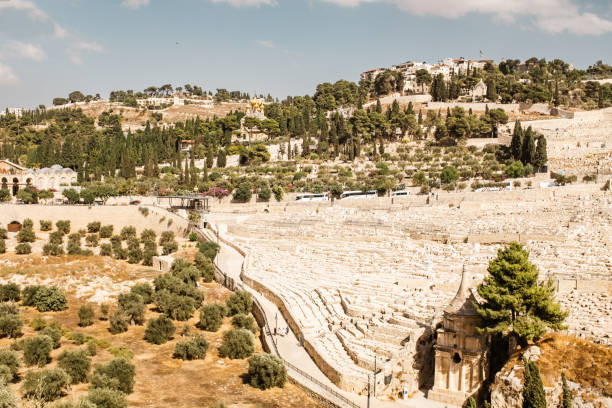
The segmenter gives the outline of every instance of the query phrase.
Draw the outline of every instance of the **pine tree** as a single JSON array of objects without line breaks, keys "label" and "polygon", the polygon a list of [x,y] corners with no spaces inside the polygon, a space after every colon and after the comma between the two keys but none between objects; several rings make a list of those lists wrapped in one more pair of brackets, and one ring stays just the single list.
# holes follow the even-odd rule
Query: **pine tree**
[{"label": "pine tree", "polygon": [[514,160],[521,160],[522,156],[523,132],[520,121],[517,118],[515,125],[510,146],[511,154]]},{"label": "pine tree", "polygon": [[530,126],[525,133],[525,135],[522,147],[522,153],[521,160],[524,165],[529,164],[534,164],[535,158],[535,151],[536,149],[534,136],[534,132]]},{"label": "pine tree", "polygon": [[525,369],[524,376],[523,403],[523,408],[546,408],[546,402],[544,390],[539,371],[539,367],[535,361],[527,362],[523,357],[524,369]]},{"label": "pine tree", "polygon": [[559,330],[564,328],[563,322],[569,313],[562,310],[559,304],[554,302],[552,282],[538,283],[539,272],[536,266],[528,261],[529,254],[521,244],[515,242],[503,249],[498,250],[497,258],[493,259],[489,264],[488,269],[489,274],[478,287],[478,293],[485,300],[480,304],[473,305],[483,320],[481,332],[512,336],[518,339],[522,346],[530,340],[537,340],[550,329]]},{"label": "pine tree", "polygon": [[572,397],[571,392],[568,385],[566,377],[564,372],[563,371],[561,375],[562,381],[562,389],[561,402],[560,407],[563,408],[572,408]]},{"label": "pine tree", "polygon": [[540,135],[537,140],[537,145],[535,153],[534,162],[534,166],[538,172],[543,169],[547,162],[547,143],[546,138],[542,135]]}]

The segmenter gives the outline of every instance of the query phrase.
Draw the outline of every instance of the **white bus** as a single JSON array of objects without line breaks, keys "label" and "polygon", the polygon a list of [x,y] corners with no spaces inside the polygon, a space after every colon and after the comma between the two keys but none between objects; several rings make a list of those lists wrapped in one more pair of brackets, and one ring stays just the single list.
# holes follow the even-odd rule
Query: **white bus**
[{"label": "white bus", "polygon": [[374,198],[378,196],[376,190],[372,190],[367,192],[361,191],[347,191],[342,193],[340,197],[341,201],[343,199],[349,199]]},{"label": "white bus", "polygon": [[401,190],[399,191],[395,191],[391,192],[391,197],[405,197],[411,194],[410,193],[410,192],[405,190]]},{"label": "white bus", "polygon": [[329,194],[327,193],[319,193],[315,194],[311,193],[302,193],[304,194],[300,194],[296,195],[296,201],[299,202],[307,202],[328,201],[329,199]]}]

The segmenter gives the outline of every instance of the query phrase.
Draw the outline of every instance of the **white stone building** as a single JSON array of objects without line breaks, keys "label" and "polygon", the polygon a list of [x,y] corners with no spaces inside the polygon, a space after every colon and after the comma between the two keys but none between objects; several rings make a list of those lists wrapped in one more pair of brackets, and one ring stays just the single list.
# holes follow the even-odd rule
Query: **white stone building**
[{"label": "white stone building", "polygon": [[37,188],[39,190],[53,190],[60,191],[69,186],[77,181],[77,173],[73,170],[69,168],[64,168],[59,165],[54,165],[49,168],[35,169],[31,169],[20,166],[7,160],[0,160],[0,188],[9,190],[12,196],[16,196],[19,190],[29,186]]}]

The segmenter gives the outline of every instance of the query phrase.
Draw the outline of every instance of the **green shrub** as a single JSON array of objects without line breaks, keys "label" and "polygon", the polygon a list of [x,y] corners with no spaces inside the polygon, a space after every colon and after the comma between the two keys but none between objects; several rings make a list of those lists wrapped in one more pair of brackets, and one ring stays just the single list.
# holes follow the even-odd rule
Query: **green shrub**
[{"label": "green shrub", "polygon": [[8,367],[11,374],[10,381],[16,381],[18,378],[18,373],[20,365],[19,358],[19,354],[15,351],[6,349],[2,349],[0,352],[0,365]]},{"label": "green shrub", "polygon": [[285,366],[279,358],[270,354],[260,354],[250,357],[248,361],[249,365],[248,375],[250,386],[264,390],[274,387],[283,387],[287,379],[287,375]]},{"label": "green shrub", "polygon": [[39,316],[33,319],[29,322],[29,326],[36,331],[40,331],[41,330],[47,326],[47,320]]},{"label": "green shrub", "polygon": [[99,232],[100,238],[109,238],[112,236],[113,232],[113,225],[106,225],[101,227]]},{"label": "green shrub", "polygon": [[109,310],[109,305],[107,304],[102,304],[100,307],[100,320],[108,320]]},{"label": "green shrub", "polygon": [[94,317],[95,315],[93,306],[88,304],[89,305],[82,305],[79,309],[78,313],[79,321],[79,326],[84,327],[92,325],[94,321]]},{"label": "green shrub", "polygon": [[49,234],[49,243],[51,244],[58,245],[62,245],[63,243],[63,239],[64,235],[63,232],[58,230],[53,232]]},{"label": "green shrub", "polygon": [[[0,365],[0,388],[4,387],[8,384],[13,380],[13,375],[9,367],[5,365]],[[3,403],[0,399],[0,408],[3,407]]]},{"label": "green shrub", "polygon": [[220,249],[220,247],[217,243],[210,241],[204,241],[206,242],[201,242],[197,244],[198,247],[200,252],[205,256],[211,260],[214,260],[217,254]]},{"label": "green shrub", "polygon": [[27,219],[24,219],[22,225],[24,229],[32,229],[34,225],[33,220],[29,218],[25,218]]},{"label": "green shrub", "polygon": [[5,386],[0,386],[0,407],[5,408],[18,408],[18,403],[17,399],[15,395],[9,387]]},{"label": "green shrub", "polygon": [[125,332],[128,330],[129,321],[127,315],[121,310],[119,309],[110,315],[109,323],[110,323],[109,331],[113,334],[117,334]]},{"label": "green shrub", "polygon": [[121,346],[119,347],[110,347],[108,350],[112,355],[118,358],[124,358],[130,360],[134,357],[134,353],[129,349],[126,347]]},{"label": "green shrub", "polygon": [[226,304],[228,311],[229,315],[241,314],[246,314],[250,313],[252,306],[252,297],[250,293],[243,290],[238,290],[227,299]]},{"label": "green shrub", "polygon": [[31,286],[26,286],[22,291],[22,305],[25,306],[35,306],[34,301],[35,296],[38,291],[42,286],[38,285],[29,285]]},{"label": "green shrub", "polygon": [[151,229],[144,229],[141,233],[140,241],[143,243],[149,241],[155,241],[156,239],[156,233]]},{"label": "green shrub", "polygon": [[188,236],[190,242],[196,242],[198,239],[197,233],[193,232],[189,234],[189,238]]},{"label": "green shrub", "polygon": [[27,243],[19,243],[15,248],[16,255],[17,254],[21,255],[30,254],[31,252],[31,246]]},{"label": "green shrub", "polygon": [[86,245],[90,247],[97,247],[99,242],[98,234],[94,234],[96,233],[87,235],[86,240]]},{"label": "green shrub", "polygon": [[178,243],[175,241],[167,241],[162,244],[162,254],[164,255],[168,255],[177,251],[178,249]]},{"label": "green shrub", "polygon": [[199,270],[202,277],[205,282],[212,282],[214,279],[214,275],[215,269],[213,263],[210,258],[206,257],[202,252],[197,252],[194,259],[194,264]]},{"label": "green shrub", "polygon": [[50,369],[38,371],[29,371],[26,375],[23,387],[25,395],[30,398],[41,399],[48,402],[61,398],[65,393],[70,383],[70,377],[65,371],[60,368],[56,369]]},{"label": "green shrub", "polygon": [[131,287],[130,293],[138,295],[142,298],[143,303],[148,304],[152,302],[153,289],[150,284],[146,283],[139,283],[141,284],[136,284]]},{"label": "green shrub", "polygon": [[97,408],[95,404],[85,397],[82,397],[75,401],[73,400],[62,401],[57,403],[53,405],[53,408]]},{"label": "green shrub", "polygon": [[256,334],[258,333],[259,329],[253,317],[249,315],[243,314],[236,314],[232,319],[232,325],[237,328],[243,328],[248,330]]},{"label": "green shrub", "polygon": [[246,202],[250,201],[252,194],[252,188],[250,184],[248,183],[240,183],[236,189],[233,194],[233,199],[238,202]]},{"label": "green shrub", "polygon": [[145,217],[147,217],[149,214],[149,209],[145,207],[139,207],[139,210],[141,214]]},{"label": "green shrub", "polygon": [[152,266],[152,259],[154,256],[158,256],[157,247],[157,245],[152,241],[146,241],[144,244],[143,259],[142,264],[145,266]]},{"label": "green shrub", "polygon": [[0,317],[0,337],[5,337],[16,338],[22,335],[21,330],[23,326],[23,322],[19,315],[11,314],[2,314]]},{"label": "green shrub", "polygon": [[223,338],[223,342],[219,350],[219,355],[222,357],[227,357],[231,359],[242,359],[251,356],[254,351],[254,337],[253,333],[245,329],[232,329],[224,333]]},{"label": "green shrub", "polygon": [[132,264],[136,264],[140,262],[143,258],[143,254],[142,250],[138,247],[133,247],[129,249],[128,248],[127,257],[128,263]]},{"label": "green shrub", "polygon": [[45,335],[51,338],[53,342],[53,348],[56,348],[55,349],[60,347],[60,342],[63,335],[62,331],[61,326],[53,325],[51,324],[41,330],[40,333],[41,335]]},{"label": "green shrub", "polygon": [[220,328],[222,324],[223,318],[226,312],[225,306],[219,303],[204,305],[200,310],[198,326],[203,330],[215,332]]},{"label": "green shrub", "polygon": [[175,346],[173,357],[178,358],[184,360],[189,360],[204,359],[209,345],[204,335],[197,335],[182,342],[178,342]]},{"label": "green shrub", "polygon": [[19,315],[19,307],[16,303],[12,302],[0,302],[0,315]]},{"label": "green shrub", "polygon": [[28,366],[37,365],[42,367],[50,361],[50,354],[53,348],[53,342],[52,338],[46,335],[39,335],[27,338],[23,340],[23,355],[24,361]]},{"label": "green shrub", "polygon": [[129,322],[133,321],[136,325],[141,325],[144,323],[145,305],[142,297],[135,293],[129,292],[120,294],[117,301],[118,307],[126,316]]},{"label": "green shrub", "polygon": [[5,239],[0,238],[0,254],[2,254],[6,253],[6,244]]},{"label": "green shrub", "polygon": [[164,343],[171,339],[176,329],[174,323],[167,316],[162,316],[158,318],[151,318],[148,322],[145,331],[144,337],[148,342],[159,345]]},{"label": "green shrub", "polygon": [[89,340],[87,343],[87,349],[86,347],[87,354],[91,356],[95,356],[97,353],[97,346],[95,341],[93,340]]},{"label": "green shrub", "polygon": [[67,309],[67,299],[64,291],[56,286],[40,286],[33,296],[33,304],[39,312],[60,311]]},{"label": "green shrub", "polygon": [[105,386],[101,387],[94,386],[94,388],[114,388],[126,394],[130,394],[132,392],[134,383],[135,369],[134,365],[127,359],[123,358],[115,358],[107,363],[95,366],[94,375],[103,376],[110,380],[110,383],[114,384],[113,379],[116,380],[117,385],[112,387]]},{"label": "green shrub", "polygon": [[[186,284],[183,280],[169,273],[166,273],[155,278],[154,282],[155,290],[156,292],[166,290],[171,293],[182,296],[188,296],[194,299],[196,308],[200,306],[204,299],[204,293],[198,289],[195,285]],[[157,304],[154,295],[154,302]]]},{"label": "green shrub", "polygon": [[100,256],[112,256],[112,248],[111,244],[105,243],[100,245],[100,253],[99,251]]},{"label": "green shrub", "polygon": [[127,408],[127,402],[125,398],[125,394],[115,389],[107,388],[94,388],[89,390],[87,400],[94,404],[98,408]]},{"label": "green shrub", "polygon": [[81,236],[78,232],[73,234],[69,235],[68,239],[67,248],[67,253],[70,255],[80,255],[82,251],[81,244]]},{"label": "green shrub", "polygon": [[3,228],[0,228],[0,239],[7,239],[8,237],[8,233],[7,229]]},{"label": "green shrub", "polygon": [[101,223],[99,222],[92,222],[87,225],[87,231],[90,233],[97,233],[100,231],[101,227]]},{"label": "green shrub", "polygon": [[84,334],[80,332],[73,332],[69,334],[69,338],[72,340],[74,344],[79,345],[80,345],[84,344],[87,338],[88,337]]},{"label": "green shrub", "polygon": [[[182,296],[165,291],[161,291],[160,294],[156,298],[158,301],[157,305],[163,313],[172,319],[180,321],[185,321],[191,318],[196,309],[195,302],[193,298],[186,296]],[[166,292],[166,294],[161,295],[162,292]]]},{"label": "green shrub", "polygon": [[65,351],[60,354],[58,358],[58,367],[64,370],[71,378],[71,384],[76,384],[86,382],[91,366],[91,362],[84,350],[76,350],[74,351]]},{"label": "green shrub", "polygon": [[57,244],[49,243],[48,243],[43,246],[43,255],[48,256],[60,256],[64,254],[64,250],[63,247]]},{"label": "green shrub", "polygon": [[70,232],[70,220],[61,220],[56,222],[56,228],[57,230],[62,232],[64,235],[68,235]]},{"label": "green shrub", "polygon": [[43,231],[51,231],[52,227],[52,222],[49,220],[41,220],[39,221],[40,225],[40,230]]},{"label": "green shrub", "polygon": [[126,226],[124,227],[123,227],[120,233],[120,236],[122,240],[129,240],[127,239],[134,237],[134,239],[137,235],[136,230],[136,228],[132,226]]},{"label": "green shrub", "polygon": [[8,283],[0,286],[0,302],[13,301],[19,301],[21,297],[21,291],[18,285],[14,283]]}]

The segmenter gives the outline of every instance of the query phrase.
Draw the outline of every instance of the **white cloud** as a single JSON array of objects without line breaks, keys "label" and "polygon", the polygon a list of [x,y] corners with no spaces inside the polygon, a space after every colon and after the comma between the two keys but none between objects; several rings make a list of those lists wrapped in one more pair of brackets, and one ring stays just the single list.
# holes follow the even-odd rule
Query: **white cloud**
[{"label": "white cloud", "polygon": [[256,43],[260,46],[266,48],[276,48],[276,46],[274,43],[274,42],[267,40],[257,40]]},{"label": "white cloud", "polygon": [[53,32],[53,35],[58,38],[65,38],[69,33],[59,24],[55,21],[45,12],[39,8],[31,1],[17,0],[0,0],[0,13],[4,10],[16,10],[25,12],[29,19],[35,22],[41,23],[50,24]]},{"label": "white cloud", "polygon": [[19,78],[15,75],[10,67],[4,64],[0,61],[0,85],[11,85],[19,82]]},{"label": "white cloud", "polygon": [[574,34],[583,35],[601,35],[612,31],[612,22],[593,13],[581,11],[579,7],[570,0],[429,0],[425,1],[421,0],[321,0],[346,7],[354,7],[367,3],[384,3],[393,5],[412,14],[426,16],[436,16],[453,19],[458,18],[470,13],[489,14],[507,23],[511,23],[518,17],[526,17],[531,18],[533,27],[552,33],[567,31]]},{"label": "white cloud", "polygon": [[278,4],[276,0],[210,0],[214,3],[226,3],[234,7],[258,7],[262,5],[274,6]]},{"label": "white cloud", "polygon": [[26,43],[18,41],[11,41],[6,44],[3,50],[3,55],[10,57],[19,57],[29,59],[40,62],[46,58],[46,54],[44,50],[40,47],[36,45],[30,43]]},{"label": "white cloud", "polygon": [[81,52],[86,51],[100,53],[104,52],[104,48],[100,44],[93,42],[80,41],[75,43],[68,47],[65,51],[71,62],[72,62],[76,65],[81,65],[83,62]]},{"label": "white cloud", "polygon": [[134,10],[138,9],[141,7],[149,5],[150,1],[151,0],[124,0],[121,4],[122,7],[128,8]]}]

